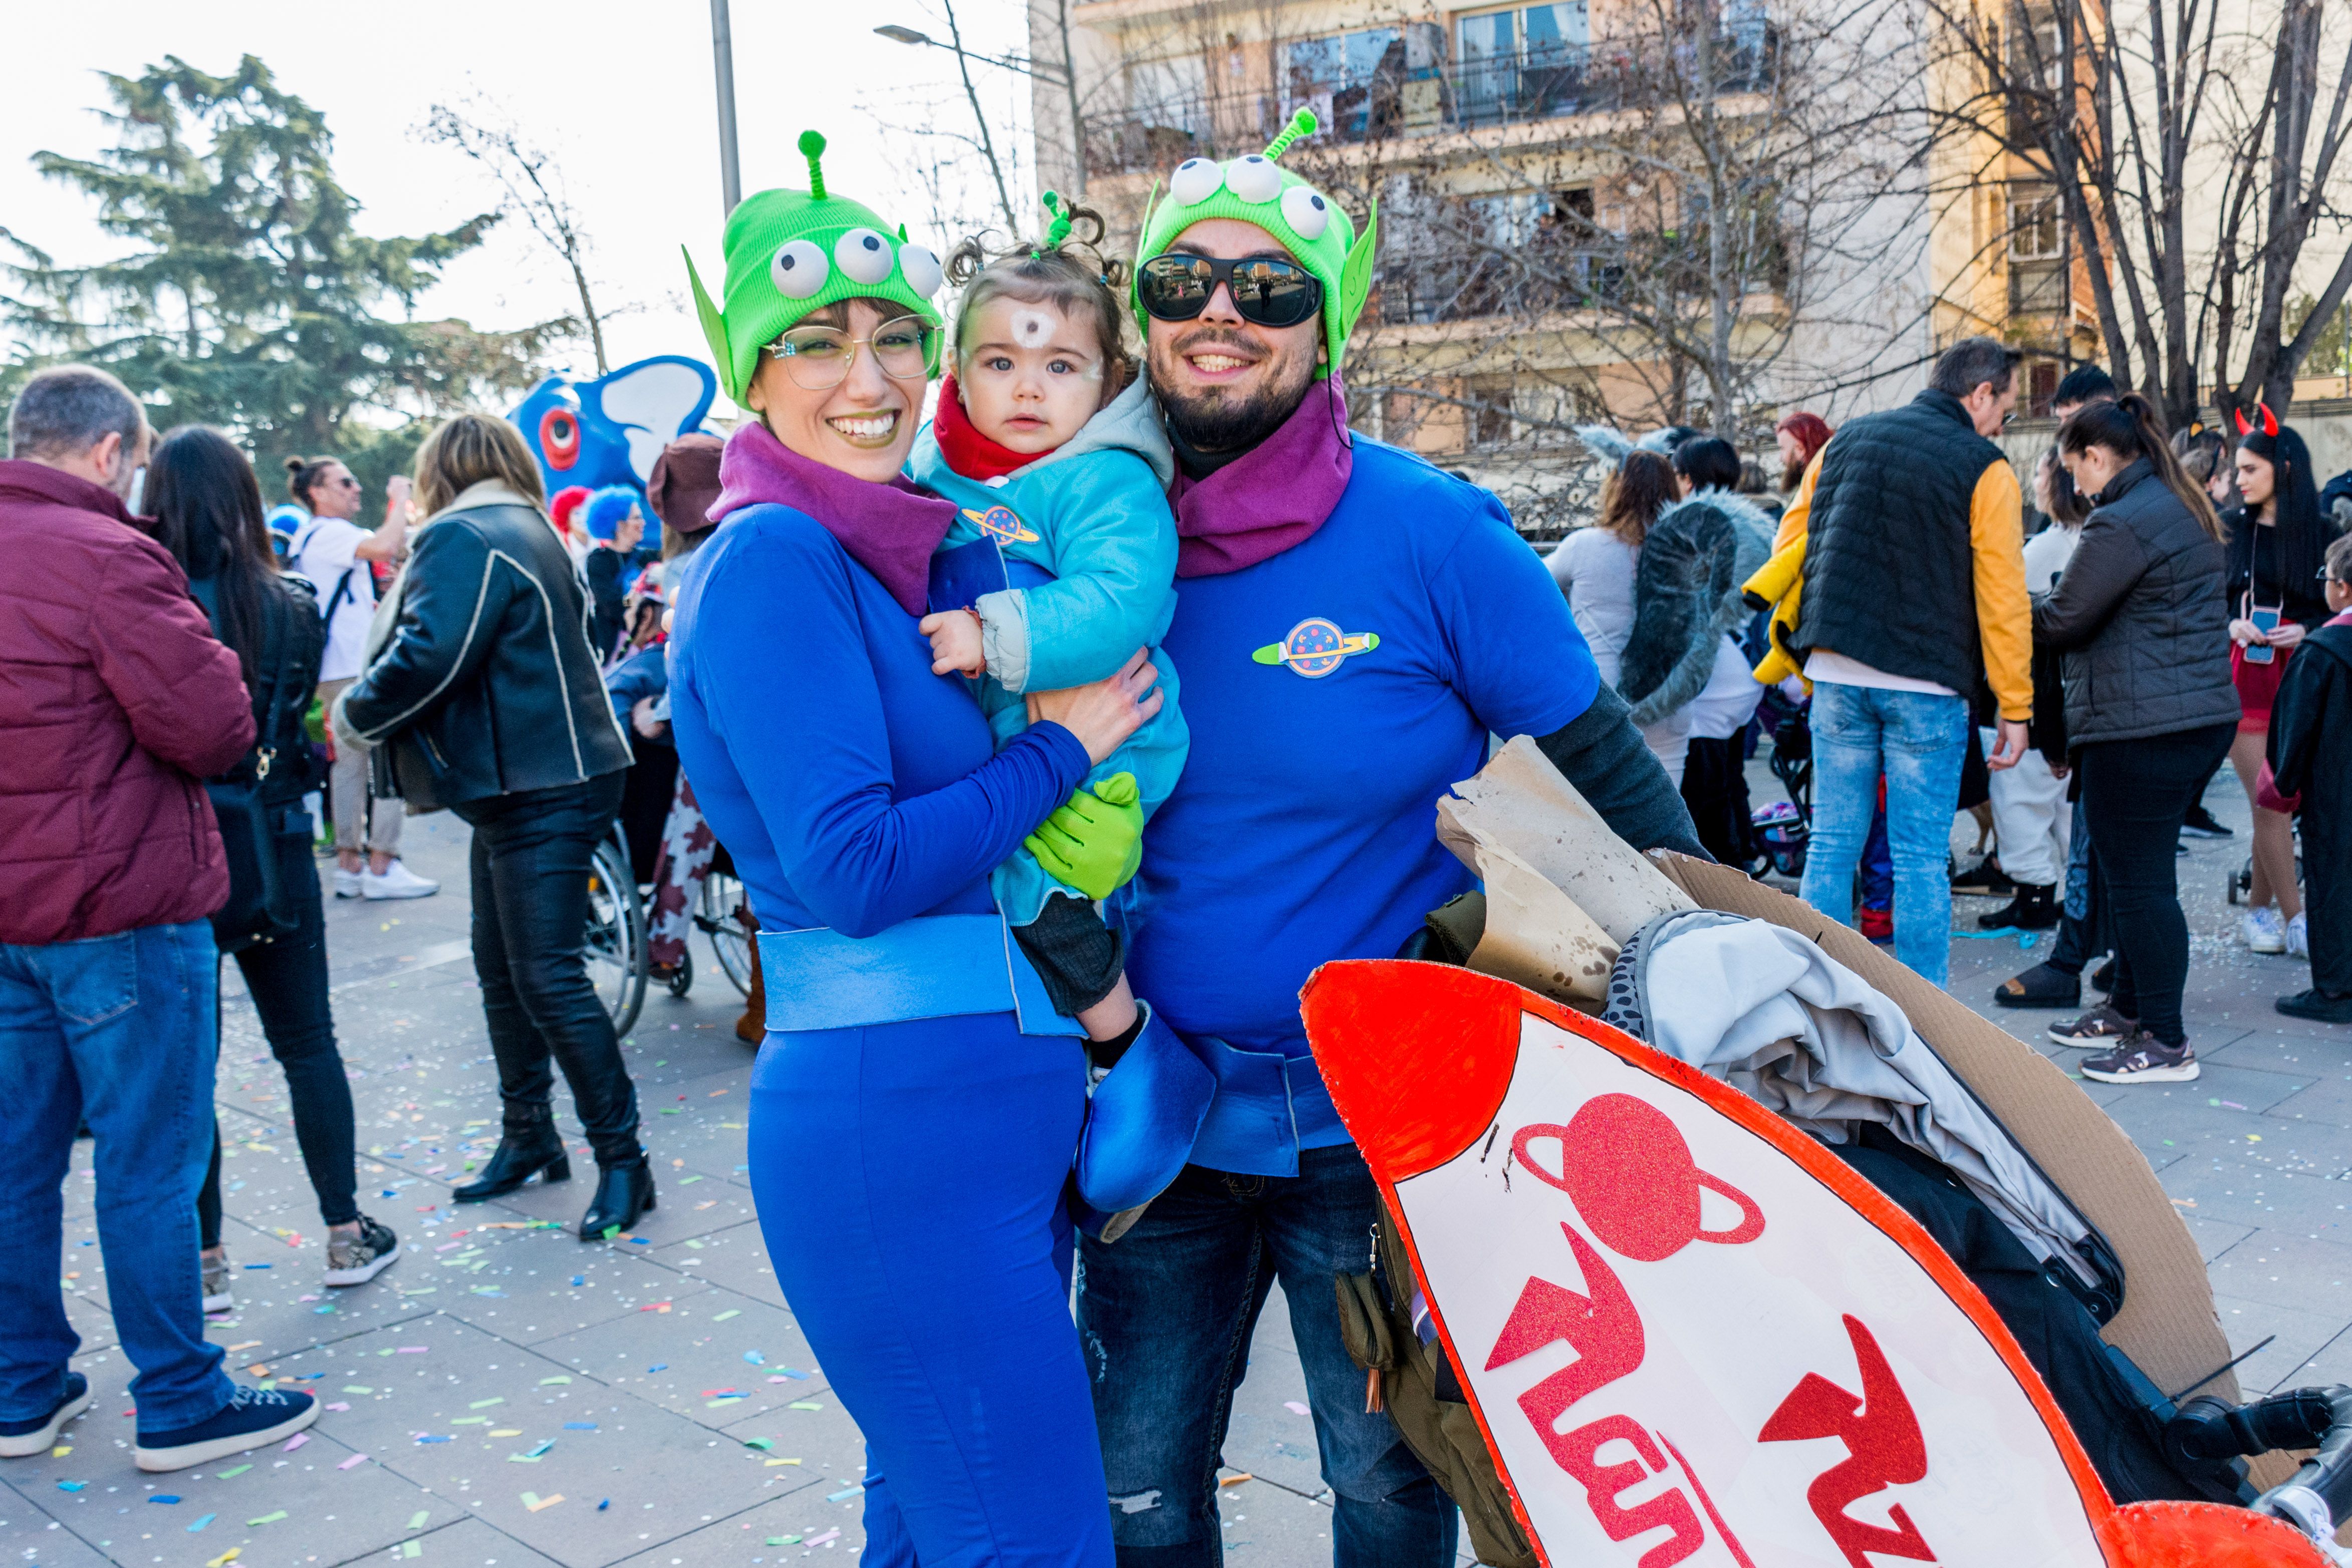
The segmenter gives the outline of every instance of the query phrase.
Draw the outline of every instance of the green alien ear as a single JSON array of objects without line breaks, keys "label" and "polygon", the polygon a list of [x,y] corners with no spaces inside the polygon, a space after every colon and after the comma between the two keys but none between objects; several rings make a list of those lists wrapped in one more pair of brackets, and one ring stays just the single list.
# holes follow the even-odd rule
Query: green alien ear
[{"label": "green alien ear", "polygon": [[681,252],[687,266],[698,319],[715,359],[721,384],[729,390],[730,397],[740,395],[731,366],[731,355],[723,315],[709,296],[692,262],[690,253],[681,245]]},{"label": "green alien ear", "polygon": [[1339,331],[1340,345],[1335,346],[1334,356],[1354,327],[1368,300],[1373,278],[1374,253],[1377,237],[1378,200],[1374,197],[1368,210],[1365,225],[1347,256],[1339,284]]},{"label": "green alien ear", "polygon": [[822,202],[827,195],[820,160],[827,145],[826,139],[814,130],[803,130],[797,141],[797,148],[807,162],[810,174],[810,194],[813,200]]}]

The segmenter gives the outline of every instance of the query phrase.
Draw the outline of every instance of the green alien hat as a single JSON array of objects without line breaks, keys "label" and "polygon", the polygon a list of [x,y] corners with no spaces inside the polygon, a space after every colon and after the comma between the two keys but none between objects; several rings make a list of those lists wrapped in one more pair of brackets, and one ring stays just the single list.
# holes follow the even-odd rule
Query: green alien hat
[{"label": "green alien hat", "polygon": [[697,310],[724,388],[740,405],[763,349],[802,319],[826,306],[856,297],[891,300],[936,328],[943,320],[930,300],[944,280],[942,266],[933,251],[908,241],[904,225],[893,228],[866,205],[827,192],[820,163],[826,140],[815,131],[803,131],[797,143],[811,171],[809,190],[775,189],[756,193],[740,203],[727,219],[723,242],[727,266],[723,310],[712,303],[688,253],[686,258]]},{"label": "green alien hat", "polygon": [[[1142,222],[1135,269],[1161,254],[1191,225],[1208,218],[1234,218],[1255,224],[1276,237],[1298,263],[1323,284],[1327,353],[1334,370],[1370,293],[1377,231],[1377,201],[1372,202],[1360,238],[1339,205],[1277,161],[1295,141],[1317,130],[1317,117],[1303,108],[1265,152],[1223,163],[1202,158],[1187,159],[1171,175],[1165,199],[1149,206]],[[1149,332],[1149,320],[1137,292],[1131,298],[1139,330]]]}]

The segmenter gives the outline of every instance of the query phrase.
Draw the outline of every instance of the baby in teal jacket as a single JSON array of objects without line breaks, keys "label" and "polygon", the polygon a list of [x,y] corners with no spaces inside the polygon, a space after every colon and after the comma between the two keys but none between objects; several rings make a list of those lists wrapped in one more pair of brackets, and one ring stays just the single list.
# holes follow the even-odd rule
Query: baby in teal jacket
[{"label": "baby in teal jacket", "polygon": [[[1025,695],[1101,680],[1148,647],[1158,669],[1162,708],[1089,776],[1106,805],[1150,816],[1171,791],[1188,752],[1176,672],[1158,647],[1172,617],[1178,539],[1166,492],[1174,470],[1171,448],[1145,384],[1122,345],[1124,316],[1111,274],[1087,241],[1068,242],[1073,220],[1101,225],[1091,212],[1059,209],[1045,243],[990,258],[976,239],[950,257],[949,278],[966,286],[956,324],[952,372],[942,381],[935,420],[917,439],[907,468],[912,480],[957,503],[961,514],[932,559],[930,614],[919,625],[933,645],[935,671],[971,676],[1000,745],[1027,727]],[[1078,1018],[1095,1042],[1123,1046],[1141,1022],[1123,977],[1125,901],[1131,885],[1074,887],[1076,869],[1036,837],[992,876],[995,900],[1062,1013]]]}]

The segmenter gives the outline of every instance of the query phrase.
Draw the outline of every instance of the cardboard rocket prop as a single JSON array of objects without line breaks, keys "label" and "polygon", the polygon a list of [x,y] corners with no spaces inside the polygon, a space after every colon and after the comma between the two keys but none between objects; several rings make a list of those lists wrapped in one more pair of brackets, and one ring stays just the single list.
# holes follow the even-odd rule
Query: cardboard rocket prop
[{"label": "cardboard rocket prop", "polygon": [[2311,1545],[2284,1524],[2201,1504],[2112,1506],[2059,1410],[1992,1310],[1920,1227],[1832,1155],[1742,1095],[1598,1022],[1495,978],[1441,965],[1395,962],[1330,964],[1306,990],[1305,1014],[1327,1084],[1397,1216],[1429,1308],[1536,1550],[1547,1563],[1871,1568],[1908,1562],[2053,1568],[2230,1561],[2202,1534],[2176,1559],[2147,1553],[2137,1518],[2156,1535],[2211,1527],[2248,1542],[2247,1563],[2322,1563]]},{"label": "cardboard rocket prop", "polygon": [[[2221,1563],[2317,1565],[2326,1559],[2288,1525],[2242,1510],[2175,1503],[2116,1506],[2041,1380],[1990,1304],[1920,1226],[1835,1156],[1756,1101],[1572,1007],[1496,976],[1440,964],[1375,961],[1326,965],[1303,992],[1303,1015],[1326,1084],[1397,1218],[1421,1293],[1535,1552],[1549,1565],[1737,1568],[1884,1568],[1908,1562],[2027,1568],[2132,1568]],[[1505,845],[1477,824],[1478,795],[1467,786],[1448,841],[1496,855],[1488,900],[1570,904],[1579,919],[1544,932],[1490,929],[1557,994],[1574,1001],[1591,984],[1575,961],[1612,951],[1636,913],[1694,903],[1685,889],[1616,842],[1614,862],[1572,854],[1569,832]]]}]

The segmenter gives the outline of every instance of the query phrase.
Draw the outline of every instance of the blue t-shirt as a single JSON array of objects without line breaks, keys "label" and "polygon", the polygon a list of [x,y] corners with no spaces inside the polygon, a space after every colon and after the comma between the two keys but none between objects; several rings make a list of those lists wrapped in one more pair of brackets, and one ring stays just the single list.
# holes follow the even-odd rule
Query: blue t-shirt
[{"label": "blue t-shirt", "polygon": [[668,653],[673,732],[681,764],[718,838],[727,845],[763,930],[824,928],[864,938],[916,915],[993,912],[987,875],[1084,780],[1091,762],[1080,742],[1060,724],[1037,723],[997,752],[989,726],[960,678],[931,674],[929,647],[912,616],[814,519],[783,505],[763,504],[732,511],[683,574]]},{"label": "blue t-shirt", "polygon": [[[1330,960],[1391,957],[1428,912],[1473,886],[1473,877],[1434,837],[1436,801],[1486,763],[1489,735],[1550,734],[1582,714],[1599,688],[1594,662],[1549,574],[1491,495],[1390,446],[1357,436],[1350,483],[1328,521],[1304,543],[1234,574],[1180,579],[1176,616],[1162,646],[1183,674],[1192,750],[1184,773],[1146,832],[1139,926],[1128,970],[1134,986],[1181,1034],[1213,1036],[1244,1051],[1307,1056],[1297,994],[1313,969]],[[1300,1111],[1297,1133],[1303,1147],[1347,1142],[1335,1121],[1315,1128]]]}]

